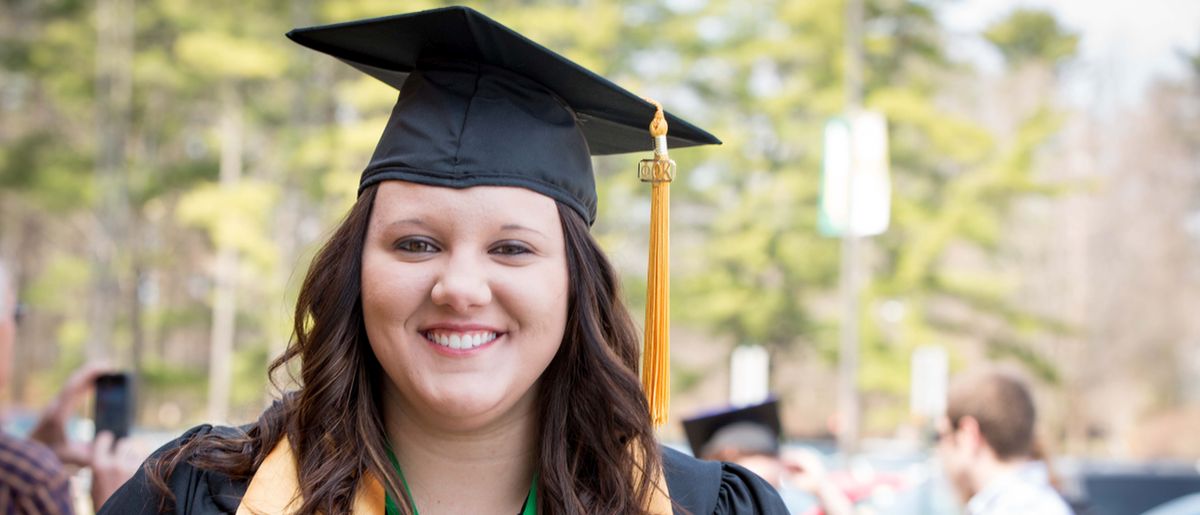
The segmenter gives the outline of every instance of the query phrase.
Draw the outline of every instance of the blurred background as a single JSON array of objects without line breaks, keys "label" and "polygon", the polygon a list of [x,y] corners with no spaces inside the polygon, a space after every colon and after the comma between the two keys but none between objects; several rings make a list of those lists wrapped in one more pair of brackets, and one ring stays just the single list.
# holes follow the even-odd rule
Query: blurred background
[{"label": "blurred background", "polygon": [[[713,0],[545,1],[493,0],[471,6],[718,135],[724,146],[674,151],[681,173],[673,188],[673,422],[662,431],[667,442],[683,439],[677,420],[691,413],[774,395],[782,401],[785,438],[823,448],[847,471],[873,467],[906,477],[932,474],[923,440],[948,376],[987,363],[1021,368],[1036,390],[1042,436],[1069,471],[1163,467],[1195,474],[1200,457],[1200,245],[1200,2],[1188,0],[1100,1],[1068,0],[861,0],[860,23],[851,0]],[[0,255],[10,265],[25,312],[18,332],[13,379],[6,393],[12,425],[52,397],[69,373],[88,359],[103,358],[137,374],[139,432],[167,436],[200,422],[248,423],[275,397],[265,366],[287,343],[296,292],[312,255],[354,199],[359,176],[395,100],[396,91],[334,60],[301,48],[282,36],[292,27],[419,10],[444,2],[359,0],[7,0],[0,4]],[[637,155],[597,159],[600,217],[593,230],[624,276],[624,295],[638,320],[643,305],[649,193],[635,177]],[[838,230],[836,220],[837,146],[830,129],[856,108],[868,109],[886,129],[872,193],[855,201],[874,214],[874,230]]]}]

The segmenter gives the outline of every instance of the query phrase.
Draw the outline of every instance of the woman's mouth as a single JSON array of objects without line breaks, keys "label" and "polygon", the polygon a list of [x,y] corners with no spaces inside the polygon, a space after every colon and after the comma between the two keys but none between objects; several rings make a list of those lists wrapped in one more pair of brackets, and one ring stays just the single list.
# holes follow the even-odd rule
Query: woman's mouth
[{"label": "woman's mouth", "polygon": [[499,337],[499,333],[488,331],[455,332],[436,330],[430,330],[422,333],[426,339],[435,344],[453,350],[470,350],[490,343]]}]

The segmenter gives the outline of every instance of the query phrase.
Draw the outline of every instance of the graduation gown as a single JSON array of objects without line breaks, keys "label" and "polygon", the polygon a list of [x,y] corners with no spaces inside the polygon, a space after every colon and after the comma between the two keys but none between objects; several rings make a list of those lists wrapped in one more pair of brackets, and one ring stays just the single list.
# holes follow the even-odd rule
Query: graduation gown
[{"label": "graduation gown", "polygon": [[[769,484],[745,468],[729,463],[697,460],[672,449],[662,447],[664,473],[671,499],[676,503],[675,514],[713,515],[785,515],[789,513],[778,494]],[[233,479],[223,474],[199,469],[184,463],[175,470],[168,483],[177,500],[168,513],[195,515],[235,514],[250,481]],[[102,506],[97,515],[157,515],[163,499],[149,483],[141,469]],[[195,436],[212,432],[234,434],[238,429],[200,425],[156,451],[157,455]]]}]

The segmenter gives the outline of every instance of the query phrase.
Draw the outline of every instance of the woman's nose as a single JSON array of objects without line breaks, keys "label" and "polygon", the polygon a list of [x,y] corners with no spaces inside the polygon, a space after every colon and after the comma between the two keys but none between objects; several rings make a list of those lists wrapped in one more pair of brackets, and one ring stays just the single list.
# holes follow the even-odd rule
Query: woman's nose
[{"label": "woman's nose", "polygon": [[471,256],[462,253],[451,255],[432,290],[431,295],[434,304],[448,307],[458,312],[465,312],[474,307],[485,305],[491,301],[491,293],[486,274],[485,264]]}]

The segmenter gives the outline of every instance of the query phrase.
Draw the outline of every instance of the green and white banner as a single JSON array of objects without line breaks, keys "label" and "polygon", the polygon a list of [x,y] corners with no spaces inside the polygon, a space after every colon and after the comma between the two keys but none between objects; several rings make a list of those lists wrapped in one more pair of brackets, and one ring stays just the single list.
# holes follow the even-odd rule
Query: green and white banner
[{"label": "green and white banner", "polygon": [[[854,115],[831,118],[824,127],[820,205],[818,226],[821,234],[832,237],[840,237],[848,233],[857,236],[873,236],[885,232],[889,224],[891,187],[888,153],[888,140],[886,120],[879,112],[862,111]],[[848,192],[853,192],[853,198],[848,198]],[[850,187],[851,176],[854,184]]]}]

